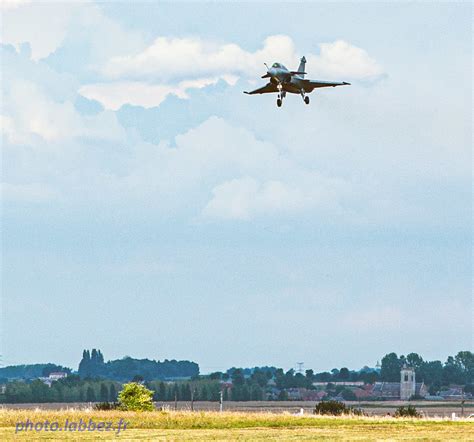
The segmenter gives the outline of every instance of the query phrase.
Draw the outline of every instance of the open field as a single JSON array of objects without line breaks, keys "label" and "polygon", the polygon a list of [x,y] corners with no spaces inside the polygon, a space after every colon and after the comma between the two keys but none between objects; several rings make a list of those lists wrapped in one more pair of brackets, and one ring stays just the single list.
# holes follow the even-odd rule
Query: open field
[{"label": "open field", "polygon": [[[317,402],[309,401],[248,401],[244,402],[224,402],[224,411],[257,412],[264,412],[281,413],[283,412],[298,413],[302,407],[305,414],[311,414]],[[451,417],[453,411],[457,416],[461,416],[462,410],[460,403],[451,401],[413,401],[409,403],[413,405],[426,417]],[[347,405],[357,408],[361,407],[366,415],[373,416],[384,416],[388,413],[393,414],[398,407],[408,403],[401,401],[371,401],[369,402],[346,402]],[[1,405],[0,407],[15,409],[32,409],[59,410],[71,408],[78,409],[90,408],[90,403],[45,403],[41,404],[35,403],[33,404],[13,404]],[[219,404],[216,402],[204,402],[198,401],[194,403],[194,411],[219,411]],[[155,402],[155,406],[159,409],[162,407],[169,410],[174,410],[175,402]],[[188,411],[192,408],[190,402],[185,401],[181,401],[177,403],[177,410]],[[465,402],[464,409],[464,414],[467,416],[474,413],[474,402]]]},{"label": "open field", "polygon": [[[2,409],[0,413],[0,440],[24,439],[29,440],[60,440],[95,439],[110,440],[118,438],[125,440],[296,440],[400,440],[452,441],[474,440],[474,421],[465,419],[453,421],[446,419],[406,419],[363,417],[325,417],[310,415],[293,415],[288,413],[200,412],[149,412],[142,413],[113,411],[71,410],[56,411],[48,410],[14,410]],[[44,425],[47,420],[50,427],[50,431],[41,430],[17,431],[28,419],[34,425]],[[96,426],[101,422],[112,422],[110,431],[88,431],[87,427],[91,419]],[[78,425],[82,422],[83,431],[72,431]],[[120,424],[122,429],[117,435],[117,428]],[[127,429],[122,428],[126,421]]]}]

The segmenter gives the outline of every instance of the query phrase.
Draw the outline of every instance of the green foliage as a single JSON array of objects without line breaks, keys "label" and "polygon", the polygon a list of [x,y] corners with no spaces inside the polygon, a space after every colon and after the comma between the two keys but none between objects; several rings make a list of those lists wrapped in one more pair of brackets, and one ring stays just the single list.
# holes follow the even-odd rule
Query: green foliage
[{"label": "green foliage", "polygon": [[89,402],[95,402],[96,400],[96,398],[94,390],[92,387],[92,386],[89,385],[87,388],[86,393],[86,401]]},{"label": "green foliage", "polygon": [[327,415],[331,415],[338,416],[349,412],[350,410],[344,403],[337,401],[332,400],[328,401],[324,401],[317,404],[314,410],[314,414]]},{"label": "green foliage", "polygon": [[21,365],[9,366],[0,368],[0,378],[3,378],[11,380],[31,380],[36,379],[43,376],[47,377],[52,372],[62,372],[71,373],[71,369],[63,366],[51,363],[45,364],[37,364]]},{"label": "green foliage", "polygon": [[190,361],[165,360],[161,362],[147,359],[135,359],[127,356],[121,359],[104,362],[104,358],[100,350],[92,349],[92,351],[84,350],[82,359],[80,362],[78,372],[82,379],[100,377],[112,380],[123,381],[147,381],[177,377],[192,377],[199,374],[199,365]]},{"label": "green foliage", "polygon": [[96,403],[94,406],[94,410],[101,411],[117,410],[120,409],[119,404],[116,402],[99,402],[101,403]]},{"label": "green foliage", "polygon": [[380,375],[382,381],[391,382],[400,382],[400,372],[402,365],[402,361],[398,357],[396,353],[389,353],[382,358],[381,370]]},{"label": "green foliage", "polygon": [[151,411],[154,409],[152,397],[153,397],[153,392],[145,387],[144,385],[138,383],[132,382],[124,385],[118,396],[120,408],[126,411]]},{"label": "green foliage", "polygon": [[395,412],[395,417],[414,417],[418,418],[422,416],[421,415],[413,405],[407,405],[409,406],[404,406],[398,407],[396,411]]}]

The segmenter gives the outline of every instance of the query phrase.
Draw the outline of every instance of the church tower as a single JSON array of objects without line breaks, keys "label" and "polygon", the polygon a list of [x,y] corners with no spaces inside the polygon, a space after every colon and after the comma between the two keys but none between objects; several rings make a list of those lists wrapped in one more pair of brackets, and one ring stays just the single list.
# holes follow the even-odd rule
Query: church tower
[{"label": "church tower", "polygon": [[415,372],[413,368],[409,367],[405,364],[402,368],[401,371],[400,394],[400,400],[409,400],[414,394],[415,396],[416,389]]}]

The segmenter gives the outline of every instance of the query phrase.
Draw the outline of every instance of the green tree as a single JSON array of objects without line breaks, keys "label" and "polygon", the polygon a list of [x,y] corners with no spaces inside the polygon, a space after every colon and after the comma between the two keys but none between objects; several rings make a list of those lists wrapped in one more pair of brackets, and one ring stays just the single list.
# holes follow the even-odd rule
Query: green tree
[{"label": "green tree", "polygon": [[382,381],[391,382],[395,382],[400,381],[400,376],[401,364],[400,360],[397,355],[397,354],[392,352],[386,355],[382,358],[382,362],[380,376]]},{"label": "green tree", "polygon": [[266,373],[258,369],[255,369],[251,376],[252,383],[253,382],[257,383],[260,387],[264,387],[266,386],[268,382],[268,378]]},{"label": "green tree", "polygon": [[348,368],[344,367],[340,369],[339,374],[339,379],[343,380],[344,381],[349,379],[350,373]]},{"label": "green tree", "polygon": [[258,384],[254,384],[251,386],[250,395],[250,400],[255,401],[259,401],[263,400],[263,390]]},{"label": "green tree", "polygon": [[92,386],[90,384],[87,388],[86,393],[86,401],[89,402],[95,402],[96,400],[96,398],[94,390]]},{"label": "green tree", "polygon": [[109,392],[106,383],[102,382],[100,384],[100,401],[105,402],[107,402],[109,398]]},{"label": "green tree", "polygon": [[443,373],[442,382],[444,385],[455,384],[461,384],[465,380],[464,373],[460,364],[451,356],[449,356],[443,368]]},{"label": "green tree", "polygon": [[166,386],[164,382],[160,382],[158,389],[158,394],[159,400],[164,401],[166,400]]},{"label": "green tree", "polygon": [[139,383],[130,382],[124,385],[118,396],[119,403],[121,409],[128,411],[151,411],[154,409],[152,400],[153,392],[148,389],[143,385]]},{"label": "green tree", "polygon": [[460,368],[464,374],[464,378],[463,383],[474,383],[474,353],[467,351],[459,351],[455,357],[455,362]]},{"label": "green tree", "polygon": [[435,390],[440,388],[442,383],[443,373],[443,366],[441,361],[424,361],[416,372],[416,377],[417,381],[421,381],[428,385],[433,386]]},{"label": "green tree", "polygon": [[241,369],[235,369],[232,374],[231,376],[233,384],[233,385],[237,386],[241,386],[244,384],[245,380],[243,373]]},{"label": "green tree", "polygon": [[416,353],[409,353],[406,358],[406,361],[408,365],[414,368],[416,373],[419,369],[420,369],[423,363],[424,363],[423,358]]},{"label": "green tree", "polygon": [[201,388],[199,395],[199,400],[204,401],[208,401],[209,399],[209,394],[208,389],[206,385],[203,385]]},{"label": "green tree", "polygon": [[117,400],[117,393],[115,385],[112,383],[111,382],[109,389],[109,401],[113,402]]},{"label": "green tree", "polygon": [[40,380],[34,380],[30,385],[32,402],[38,403],[47,402],[48,400],[49,387],[44,383]]}]

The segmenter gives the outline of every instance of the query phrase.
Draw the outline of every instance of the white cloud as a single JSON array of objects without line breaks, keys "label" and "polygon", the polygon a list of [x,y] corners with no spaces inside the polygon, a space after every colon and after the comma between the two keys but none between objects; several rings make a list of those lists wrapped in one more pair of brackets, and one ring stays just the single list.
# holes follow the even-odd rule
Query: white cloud
[{"label": "white cloud", "polygon": [[296,63],[294,43],[288,36],[276,35],[265,39],[263,48],[252,53],[245,50],[235,43],[229,43],[221,44],[196,38],[177,38],[159,37],[152,44],[143,51],[135,55],[114,57],[105,64],[102,72],[109,78],[157,79],[161,81],[168,81],[175,78],[188,79],[212,76],[235,75],[254,76],[263,69],[263,62],[280,58]]},{"label": "white cloud", "polygon": [[32,57],[36,60],[45,57],[57,49],[64,38],[66,34],[69,22],[72,16],[75,12],[80,7],[80,3],[70,2],[55,3],[33,2],[8,2],[3,5],[1,41],[4,43],[9,43],[14,45],[18,48],[21,43],[29,42],[32,50]]},{"label": "white cloud", "polygon": [[6,115],[2,116],[2,131],[10,143],[15,144],[29,143],[34,144],[40,139],[50,146],[55,143],[81,136],[88,137],[94,137],[112,140],[118,140],[124,132],[117,122],[115,115],[107,112],[103,112],[96,116],[83,116],[78,113],[71,101],[55,99],[32,81],[22,79],[8,80],[8,91],[4,97],[4,111]]},{"label": "white cloud", "polygon": [[[187,91],[190,89],[199,89],[209,85],[216,84],[219,80],[218,76],[213,78],[204,78],[182,81],[176,86],[165,84],[150,84],[134,81],[89,84],[81,87],[79,93],[85,97],[100,102],[106,109],[117,110],[124,104],[130,104],[140,106],[147,108],[158,106],[168,95],[172,94],[182,98],[188,98]],[[225,81],[229,84],[234,84],[236,80],[233,76],[225,76]]]},{"label": "white cloud", "polygon": [[221,118],[212,117],[199,126],[177,137],[173,148],[162,142],[157,146],[143,143],[135,148],[133,163],[129,164],[129,173],[117,185],[120,189],[117,194],[143,198],[147,194],[147,199],[162,207],[173,207],[177,210],[186,210],[186,206],[191,205],[200,212],[201,219],[249,219],[270,214],[289,214],[302,211],[321,210],[342,214],[341,201],[350,191],[350,187],[345,181],[325,176],[310,168],[294,163],[289,156],[270,143],[256,139],[253,133],[241,127],[234,127]]},{"label": "white cloud", "polygon": [[383,69],[364,49],[354,46],[343,40],[338,40],[332,43],[324,43],[320,44],[320,54],[316,55],[311,54],[307,57],[308,61],[307,65],[311,72],[321,76],[327,76],[331,78],[368,79],[375,78],[383,74]]},{"label": "white cloud", "polygon": [[85,47],[89,46],[94,63],[100,63],[109,57],[126,54],[130,51],[139,51],[143,46],[143,41],[140,33],[136,31],[124,31],[119,24],[104,15],[100,7],[89,1],[38,2],[15,0],[2,0],[2,30],[0,38],[0,42],[11,44],[18,49],[22,43],[30,43],[33,60],[38,60],[46,57],[56,51],[69,36],[74,41],[80,41]]},{"label": "white cloud", "polygon": [[[338,202],[343,193],[343,186],[335,180],[331,180],[314,173],[310,174],[311,178],[301,179],[296,183],[283,182],[277,179],[260,182],[256,178],[246,177],[229,180],[213,188],[212,193],[212,198],[202,211],[202,217],[209,219],[227,219],[248,220],[262,215],[300,212],[317,209],[329,209],[339,211]],[[294,170],[297,175],[306,174],[302,171]],[[284,177],[287,181],[290,177]]]},{"label": "white cloud", "polygon": [[[115,109],[126,103],[142,105],[146,107],[158,106],[167,94],[173,93],[179,96],[185,96],[185,89],[210,84],[222,79],[233,85],[240,77],[252,81],[259,78],[264,70],[263,63],[277,60],[285,63],[287,67],[297,69],[299,57],[292,39],[285,35],[274,35],[266,38],[261,49],[250,52],[233,43],[220,44],[196,38],[174,38],[160,37],[144,50],[137,54],[112,57],[102,68],[102,74],[117,83],[88,85],[82,88],[83,93],[93,96],[108,108]],[[337,78],[341,80],[374,79],[383,73],[382,67],[363,50],[344,41],[339,40],[332,43],[324,43],[320,45],[320,54],[307,54],[307,71],[314,73],[315,78],[325,76],[329,79]]]},{"label": "white cloud", "polygon": [[[247,51],[234,43],[219,44],[195,38],[175,38],[159,37],[143,51],[135,55],[119,56],[111,58],[102,69],[104,75],[112,79],[125,78],[139,80],[150,80],[166,82],[178,78],[184,79],[230,75],[247,78],[254,78],[264,71],[263,63],[277,61],[285,63],[288,68],[297,68],[301,54],[297,54],[295,45],[290,37],[285,35],[274,35],[266,38],[261,49],[251,52]],[[321,43],[319,54],[307,54],[307,71],[332,76],[337,75],[344,79],[357,79],[377,76],[383,73],[383,68],[362,49],[342,40],[338,40],[332,43]]]},{"label": "white cloud", "polygon": [[255,178],[247,177],[227,181],[217,186],[212,190],[213,196],[202,212],[203,216],[207,218],[214,218],[247,220],[255,215],[297,209],[301,210],[306,205],[310,205],[311,200],[303,195],[300,189],[291,189],[285,184],[280,181],[268,181],[260,184]]}]

